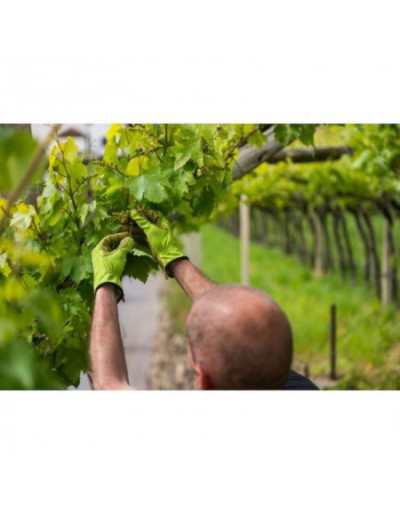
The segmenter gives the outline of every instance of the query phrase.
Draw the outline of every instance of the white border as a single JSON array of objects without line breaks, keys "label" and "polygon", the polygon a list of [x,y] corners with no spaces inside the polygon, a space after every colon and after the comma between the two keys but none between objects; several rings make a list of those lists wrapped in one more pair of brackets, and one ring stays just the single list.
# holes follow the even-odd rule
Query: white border
[{"label": "white border", "polygon": [[0,84],[0,119],[4,122],[44,123],[54,121],[69,123],[108,123],[116,121],[159,122],[393,122],[400,120],[398,48],[399,3],[392,0],[353,2],[346,0],[281,0],[277,1],[251,0],[244,2],[236,0],[149,0],[141,3],[122,0],[87,2],[72,0],[66,2],[42,0],[30,1],[14,0],[1,7],[2,28],[0,34],[1,77]]},{"label": "white border", "polygon": [[302,512],[310,514],[349,512],[372,514],[395,511],[398,504],[398,477],[400,416],[397,393],[310,392],[306,393],[228,393],[136,392],[116,393],[1,393],[0,482],[2,486],[0,506],[8,514],[44,514],[80,512],[103,512],[180,513],[228,512],[232,514],[248,512]]}]

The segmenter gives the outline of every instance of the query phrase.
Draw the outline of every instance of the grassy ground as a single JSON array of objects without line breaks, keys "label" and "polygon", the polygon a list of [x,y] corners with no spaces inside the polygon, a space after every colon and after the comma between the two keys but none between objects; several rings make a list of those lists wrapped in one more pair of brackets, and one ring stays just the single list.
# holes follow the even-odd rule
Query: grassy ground
[{"label": "grassy ground", "polygon": [[[329,308],[334,302],[337,306],[338,318],[338,371],[341,378],[336,388],[400,388],[400,314],[394,307],[384,308],[367,288],[349,284],[333,273],[316,280],[311,271],[299,263],[295,257],[290,257],[275,249],[267,249],[260,244],[252,243],[250,251],[251,265],[251,285],[263,290],[272,296],[286,312],[292,324],[295,340],[295,368],[301,371],[305,364],[309,365],[311,378],[328,376],[328,336]],[[202,228],[202,269],[212,279],[219,283],[239,283],[240,276],[239,241],[222,229],[209,225]],[[176,331],[182,333],[184,329],[184,321],[190,305],[186,297],[174,283],[170,280],[167,303]]]}]

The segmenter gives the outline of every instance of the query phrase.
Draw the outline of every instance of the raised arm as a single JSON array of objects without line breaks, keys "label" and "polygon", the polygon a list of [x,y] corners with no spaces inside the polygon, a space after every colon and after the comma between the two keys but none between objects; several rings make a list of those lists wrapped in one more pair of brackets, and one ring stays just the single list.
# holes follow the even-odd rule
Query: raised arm
[{"label": "raised arm", "polygon": [[193,301],[210,289],[216,285],[208,279],[199,269],[188,260],[176,260],[170,264],[170,270],[171,274],[177,281],[182,288]]},{"label": "raised arm", "polygon": [[206,277],[201,272],[197,267],[192,264],[184,254],[181,246],[179,242],[174,236],[172,228],[168,220],[159,214],[148,211],[140,212],[134,209],[131,213],[132,219],[136,222],[143,231],[154,257],[165,271],[168,276],[175,278],[186,293],[194,300],[202,294],[215,285]]},{"label": "raised arm", "polygon": [[127,254],[134,244],[132,239],[124,233],[107,236],[97,245],[92,254],[94,277],[95,300],[91,331],[89,352],[90,358],[90,370],[89,375],[94,389],[125,389],[129,388],[128,374],[120,330],[117,303],[123,296],[121,281],[126,262]]}]

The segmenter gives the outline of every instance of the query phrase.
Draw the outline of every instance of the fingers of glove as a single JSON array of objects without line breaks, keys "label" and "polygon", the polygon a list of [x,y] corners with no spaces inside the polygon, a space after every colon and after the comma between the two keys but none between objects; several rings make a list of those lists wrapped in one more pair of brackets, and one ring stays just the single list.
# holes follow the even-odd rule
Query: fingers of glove
[{"label": "fingers of glove", "polygon": [[151,223],[148,219],[141,214],[135,209],[133,209],[130,214],[132,219],[144,230],[149,227]]},{"label": "fingers of glove", "polygon": [[145,222],[148,226],[155,227],[159,227],[161,223],[162,218],[163,218],[159,212],[148,208],[141,208],[140,210],[134,209],[131,213],[132,218],[138,222]]},{"label": "fingers of glove", "polygon": [[129,237],[129,233],[127,232],[122,232],[120,233],[112,234],[103,238],[103,239],[100,244],[103,251],[110,252],[118,248],[120,243],[124,240],[124,239]]},{"label": "fingers of glove", "polygon": [[120,243],[119,247],[118,247],[115,251],[120,254],[126,254],[131,250],[133,249],[134,245],[134,240],[130,237],[125,237]]},{"label": "fingers of glove", "polygon": [[160,222],[160,228],[164,229],[166,231],[171,231],[171,225],[167,218],[162,218]]},{"label": "fingers of glove", "polygon": [[169,223],[168,219],[159,212],[154,210],[149,209],[145,209],[142,214],[146,217],[152,225],[158,228],[164,229],[168,229],[169,227]]}]

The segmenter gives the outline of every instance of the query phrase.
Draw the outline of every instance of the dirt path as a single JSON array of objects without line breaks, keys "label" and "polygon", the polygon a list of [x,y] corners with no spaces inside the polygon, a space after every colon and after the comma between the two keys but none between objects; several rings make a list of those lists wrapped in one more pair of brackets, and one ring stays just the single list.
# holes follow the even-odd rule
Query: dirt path
[{"label": "dirt path", "polygon": [[124,289],[126,298],[125,302],[119,305],[119,311],[123,341],[125,350],[130,382],[137,389],[148,389],[148,378],[150,367],[152,346],[153,340],[157,331],[160,313],[160,301],[159,296],[161,284],[164,279],[161,275],[157,275],[150,278],[146,284],[136,280],[124,279]]},{"label": "dirt path", "polygon": [[[123,285],[125,296],[125,302],[121,302],[118,307],[123,341],[125,351],[130,382],[135,389],[147,389],[150,369],[152,345],[155,336],[157,332],[160,315],[160,288],[164,278],[160,275],[154,275],[146,284],[124,277]],[[79,389],[90,389],[88,377],[83,375]]]}]

